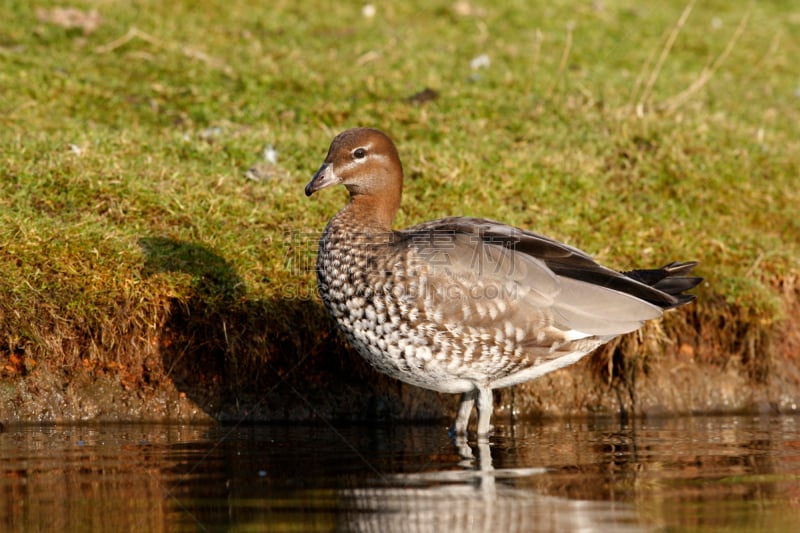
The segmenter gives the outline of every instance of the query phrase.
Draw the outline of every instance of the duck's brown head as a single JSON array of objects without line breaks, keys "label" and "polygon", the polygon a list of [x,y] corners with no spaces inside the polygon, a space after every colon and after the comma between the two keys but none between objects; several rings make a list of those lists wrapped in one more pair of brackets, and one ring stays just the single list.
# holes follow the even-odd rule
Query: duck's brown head
[{"label": "duck's brown head", "polygon": [[364,221],[391,228],[391,222],[399,208],[402,192],[403,170],[395,145],[385,133],[371,128],[353,128],[345,131],[336,136],[331,144],[325,161],[306,186],[304,191],[308,197],[315,192],[333,185],[342,184],[349,190],[351,206]]}]

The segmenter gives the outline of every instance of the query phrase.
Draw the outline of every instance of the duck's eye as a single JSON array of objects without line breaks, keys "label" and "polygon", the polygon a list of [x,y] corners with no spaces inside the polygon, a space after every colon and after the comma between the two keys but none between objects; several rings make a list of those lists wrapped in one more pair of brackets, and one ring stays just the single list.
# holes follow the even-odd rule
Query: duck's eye
[{"label": "duck's eye", "polygon": [[353,156],[355,159],[362,159],[367,156],[366,155],[367,153],[366,149],[362,148],[359,148],[355,150],[354,149]]}]

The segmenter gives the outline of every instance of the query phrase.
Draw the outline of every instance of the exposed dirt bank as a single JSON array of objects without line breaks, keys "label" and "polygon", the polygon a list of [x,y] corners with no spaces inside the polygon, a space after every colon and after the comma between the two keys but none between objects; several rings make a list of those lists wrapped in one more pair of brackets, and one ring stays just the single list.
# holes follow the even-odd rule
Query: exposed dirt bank
[{"label": "exposed dirt bank", "polygon": [[[23,345],[0,356],[0,421],[220,420],[303,421],[322,419],[355,421],[449,419],[454,415],[457,398],[408,386],[376,373],[343,344],[316,301],[282,301],[255,305],[229,302],[214,311],[191,302],[165,302],[156,322],[138,327],[117,324],[115,331],[127,333],[105,348],[78,325],[39,328],[39,335],[61,335],[35,345]],[[794,277],[779,285],[786,319],[771,322],[721,298],[704,298],[595,353],[573,366],[530,383],[496,392],[497,416],[533,417],[614,415],[621,412],[630,415],[660,416],[672,414],[766,412],[794,413],[800,411],[800,287]],[[66,365],[64,352],[87,354]],[[64,354],[46,353],[56,345]]]}]

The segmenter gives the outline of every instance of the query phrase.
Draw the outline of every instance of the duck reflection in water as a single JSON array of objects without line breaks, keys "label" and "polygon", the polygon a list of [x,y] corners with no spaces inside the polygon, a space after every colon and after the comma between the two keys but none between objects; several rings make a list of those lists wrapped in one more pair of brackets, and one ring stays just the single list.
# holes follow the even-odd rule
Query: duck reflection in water
[{"label": "duck reflection in water", "polygon": [[351,531],[378,532],[439,532],[446,531],[525,532],[602,531],[633,532],[642,530],[632,505],[598,501],[577,500],[541,494],[523,482],[547,472],[547,468],[494,468],[489,439],[483,438],[472,444],[464,437],[456,437],[453,442],[461,460],[457,463],[458,469],[440,471],[390,475],[382,481],[387,486],[361,487],[341,492],[348,499],[345,529]]}]

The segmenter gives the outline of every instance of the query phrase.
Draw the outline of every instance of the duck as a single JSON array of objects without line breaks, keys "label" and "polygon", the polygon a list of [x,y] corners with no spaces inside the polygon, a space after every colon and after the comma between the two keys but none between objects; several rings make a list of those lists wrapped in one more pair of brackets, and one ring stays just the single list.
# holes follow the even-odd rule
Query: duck
[{"label": "duck", "polygon": [[660,268],[617,271],[599,264],[587,253],[549,237],[489,219],[455,215],[395,230],[392,224],[401,204],[404,174],[397,147],[387,134],[375,128],[357,127],[336,134],[322,164],[305,187],[306,196],[340,184],[349,192],[349,201],[326,225],[319,242],[316,266],[318,291],[325,308],[354,350],[380,372],[410,384],[435,391],[462,395],[451,433],[466,436],[474,406],[477,411],[477,435],[484,438],[492,432],[493,389],[517,385],[573,364],[612,339],[641,328],[645,322],[660,318],[665,311],[693,302],[695,295],[686,293],[703,280],[691,274],[697,261],[671,262]]}]

